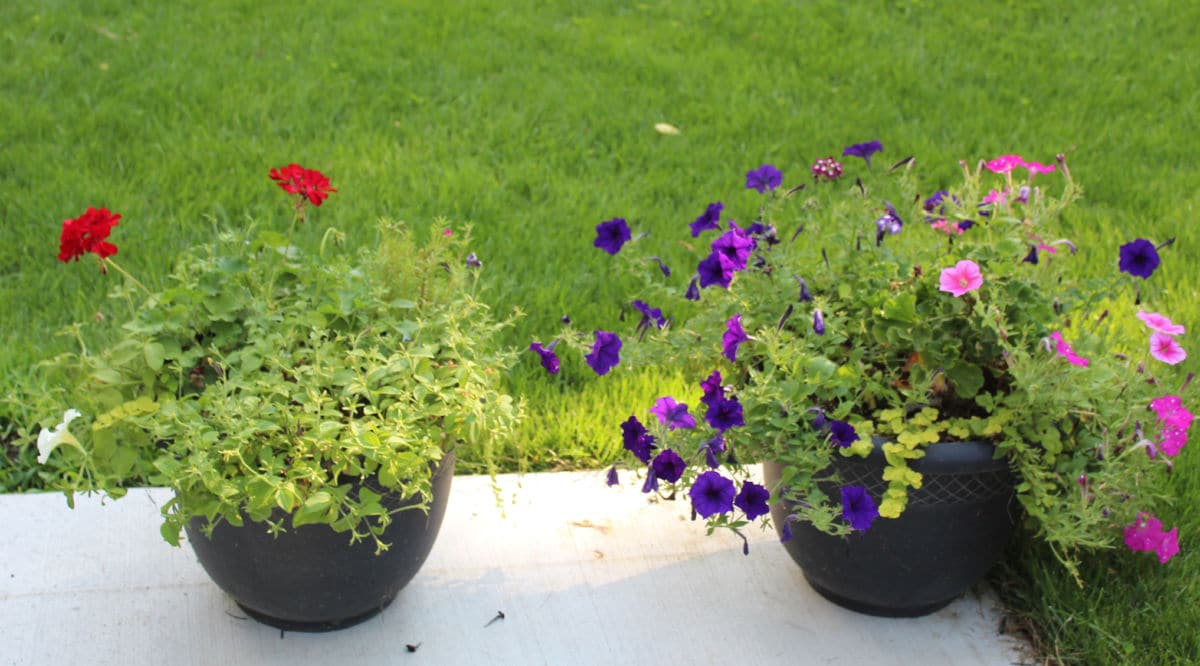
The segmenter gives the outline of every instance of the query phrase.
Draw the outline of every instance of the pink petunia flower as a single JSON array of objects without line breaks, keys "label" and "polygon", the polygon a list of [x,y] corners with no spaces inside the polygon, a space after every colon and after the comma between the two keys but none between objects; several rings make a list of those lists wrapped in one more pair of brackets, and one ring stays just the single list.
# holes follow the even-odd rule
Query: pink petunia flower
[{"label": "pink petunia flower", "polygon": [[986,162],[984,166],[989,170],[995,173],[1008,173],[1017,167],[1025,165],[1024,160],[1018,155],[1009,154],[1011,155],[1003,155],[993,160]]},{"label": "pink petunia flower", "polygon": [[1136,551],[1155,552],[1161,564],[1165,564],[1175,555],[1179,552],[1177,527],[1167,532],[1163,531],[1161,522],[1152,514],[1144,512],[1140,512],[1134,522],[1123,529],[1124,542],[1130,550]]},{"label": "pink petunia flower", "polygon": [[1156,359],[1170,365],[1175,365],[1185,360],[1187,356],[1186,352],[1173,336],[1159,332],[1155,332],[1150,337],[1150,353]]},{"label": "pink petunia flower", "polygon": [[961,260],[953,267],[945,269],[940,273],[940,290],[951,293],[954,297],[959,297],[971,291],[978,289],[983,283],[983,278],[979,267],[975,262],[968,260]]},{"label": "pink petunia flower", "polygon": [[982,199],[982,203],[987,204],[993,203],[1003,205],[1007,199],[1007,191],[1003,192],[999,192],[995,189],[991,189],[988,194]]},{"label": "pink petunia flower", "polygon": [[1157,415],[1160,421],[1162,441],[1158,445],[1165,455],[1172,457],[1177,456],[1187,443],[1188,432],[1195,417],[1183,405],[1179,397],[1174,395],[1164,395],[1152,401],[1149,406]]},{"label": "pink petunia flower", "polygon": [[1037,162],[1030,162],[1022,161],[1021,165],[1028,169],[1031,177],[1040,173],[1053,173],[1056,169],[1056,165],[1044,165]]},{"label": "pink petunia flower", "polygon": [[959,235],[963,234],[965,230],[956,223],[952,224],[943,218],[930,223],[930,227],[935,230],[941,231],[950,235],[958,234]]},{"label": "pink petunia flower", "polygon": [[1070,344],[1066,342],[1060,332],[1053,332],[1050,337],[1056,344],[1056,352],[1067,359],[1069,363],[1082,367],[1088,367],[1089,360],[1079,356],[1073,350]]},{"label": "pink petunia flower", "polygon": [[1137,317],[1143,321],[1151,330],[1168,335],[1172,336],[1185,333],[1185,327],[1182,325],[1175,324],[1168,318],[1158,313],[1149,313],[1139,310]]}]

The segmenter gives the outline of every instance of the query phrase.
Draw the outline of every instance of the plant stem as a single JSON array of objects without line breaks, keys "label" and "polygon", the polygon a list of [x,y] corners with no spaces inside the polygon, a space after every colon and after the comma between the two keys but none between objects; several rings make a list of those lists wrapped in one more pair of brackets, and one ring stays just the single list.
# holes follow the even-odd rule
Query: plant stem
[{"label": "plant stem", "polygon": [[101,263],[105,266],[110,266],[122,275],[126,279],[144,291],[148,295],[154,294],[141,282],[135,278],[127,271],[116,262],[110,258],[103,258]]}]

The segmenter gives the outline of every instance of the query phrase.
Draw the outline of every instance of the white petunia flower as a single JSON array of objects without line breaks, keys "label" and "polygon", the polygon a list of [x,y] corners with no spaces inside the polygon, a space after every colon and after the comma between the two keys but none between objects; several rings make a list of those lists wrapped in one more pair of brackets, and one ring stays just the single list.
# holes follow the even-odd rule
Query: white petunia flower
[{"label": "white petunia flower", "polygon": [[64,413],[62,422],[52,430],[42,429],[38,437],[37,444],[39,453],[38,464],[45,464],[51,452],[61,444],[67,444],[82,448],[79,443],[69,431],[68,426],[75,419],[82,415],[79,411],[72,408]]}]

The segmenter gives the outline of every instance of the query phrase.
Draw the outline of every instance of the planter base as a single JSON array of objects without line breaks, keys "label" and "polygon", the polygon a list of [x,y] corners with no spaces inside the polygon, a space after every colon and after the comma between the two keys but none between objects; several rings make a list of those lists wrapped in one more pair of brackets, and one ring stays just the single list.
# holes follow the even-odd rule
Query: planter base
[{"label": "planter base", "polygon": [[387,599],[379,607],[371,609],[359,615],[332,621],[303,622],[279,618],[264,614],[254,610],[238,602],[238,607],[251,618],[263,624],[286,631],[295,632],[316,633],[334,631],[353,626],[375,617],[380,613],[391,603],[392,599]]},{"label": "planter base", "polygon": [[880,617],[903,618],[912,618],[924,616],[937,611],[947,606],[958,598],[957,594],[942,601],[916,606],[899,607],[887,605],[879,605],[863,602],[859,600],[844,596],[815,582],[805,574],[805,579],[812,589],[817,592],[824,598],[839,606],[858,613]]}]

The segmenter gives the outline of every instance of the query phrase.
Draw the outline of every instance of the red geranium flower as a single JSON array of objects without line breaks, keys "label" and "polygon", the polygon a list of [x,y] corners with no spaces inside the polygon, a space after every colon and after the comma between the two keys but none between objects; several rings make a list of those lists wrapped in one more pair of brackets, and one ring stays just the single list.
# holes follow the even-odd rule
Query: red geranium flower
[{"label": "red geranium flower", "polygon": [[330,187],[329,179],[320,172],[312,169],[306,169],[297,164],[293,163],[283,167],[270,170],[269,175],[284,191],[304,197],[315,206],[320,206],[323,201],[328,198],[329,193],[338,191]]},{"label": "red geranium flower", "polygon": [[102,259],[115,255],[119,249],[107,240],[112,228],[117,225],[121,216],[112,214],[108,209],[89,207],[85,213],[77,218],[63,220],[58,259],[64,263],[77,260],[85,254],[90,252],[96,254]]}]

